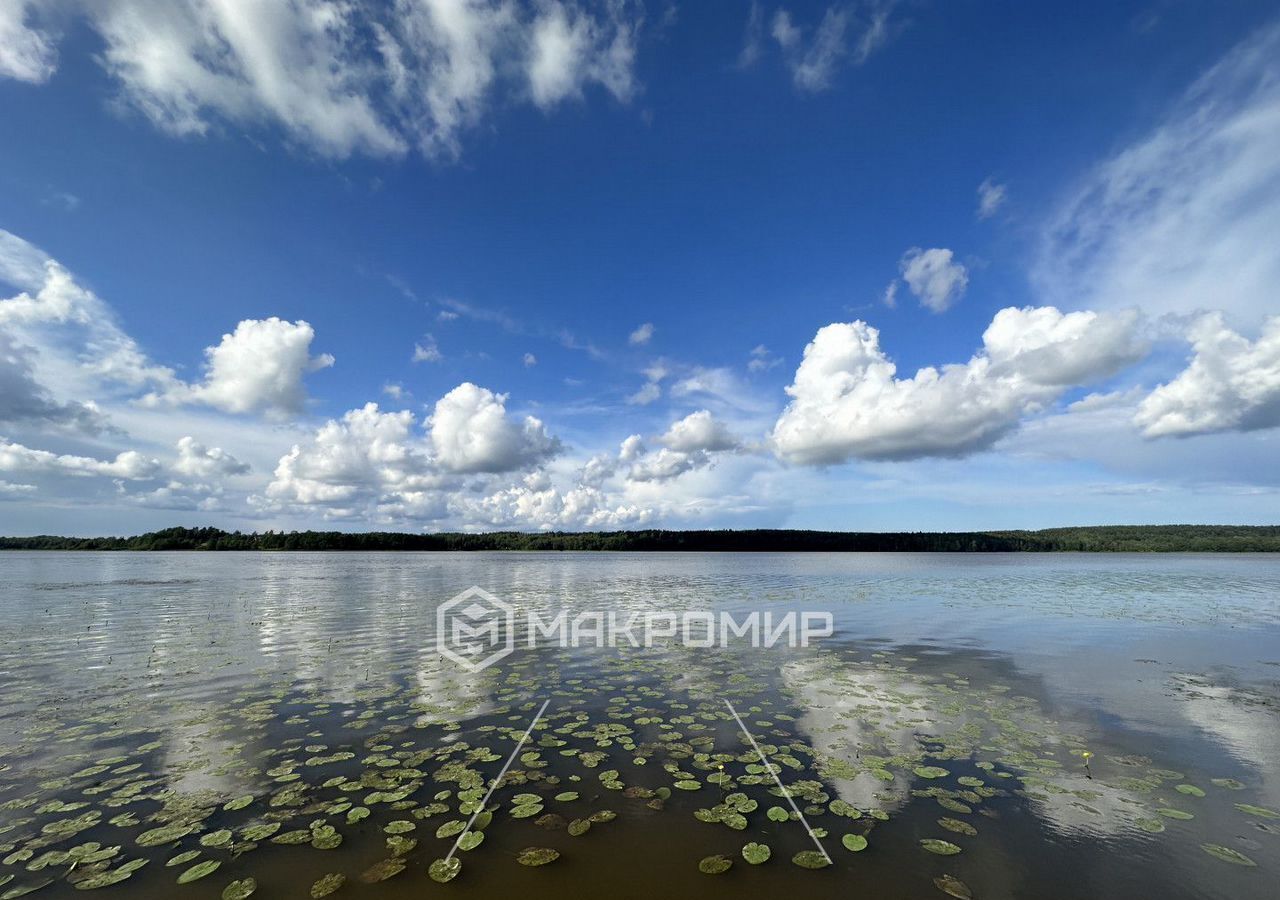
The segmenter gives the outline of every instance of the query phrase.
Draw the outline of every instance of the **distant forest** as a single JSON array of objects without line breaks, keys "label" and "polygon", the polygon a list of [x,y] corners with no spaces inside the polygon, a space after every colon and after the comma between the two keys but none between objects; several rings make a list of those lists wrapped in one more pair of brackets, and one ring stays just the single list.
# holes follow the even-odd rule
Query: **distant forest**
[{"label": "distant forest", "polygon": [[1100,551],[1129,552],[1280,552],[1280,526],[1229,526],[1169,525],[1165,526],[1099,526],[1022,531],[880,533],[789,530],[708,530],[686,531],[643,530],[608,532],[513,532],[420,534],[385,532],[229,532],[214,528],[172,528],[129,537],[80,538],[52,536],[0,537],[0,550],[162,551],[175,550],[228,551],[698,551],[937,552]]}]

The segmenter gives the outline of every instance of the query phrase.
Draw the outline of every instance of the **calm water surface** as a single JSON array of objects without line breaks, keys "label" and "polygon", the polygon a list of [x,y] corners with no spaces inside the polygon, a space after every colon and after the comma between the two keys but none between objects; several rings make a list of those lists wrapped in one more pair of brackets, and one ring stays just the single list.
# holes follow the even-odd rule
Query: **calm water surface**
[{"label": "calm water surface", "polygon": [[[257,897],[308,897],[323,876],[344,876],[333,897],[763,896],[796,891],[810,897],[1272,898],[1280,871],[1280,559],[1250,555],[384,554],[4,554],[0,555],[0,897],[68,897],[90,888],[111,896],[216,898],[253,878]],[[454,667],[435,650],[435,606],[474,584],[522,608],[634,612],[687,609],[833,612],[837,633],[807,648],[522,649],[478,675]],[[443,885],[429,879],[544,701],[549,708],[492,796],[456,879]],[[815,846],[730,716],[723,700],[732,701],[834,862],[815,871],[791,861]],[[558,850],[554,863],[529,868],[517,858],[526,847]],[[701,874],[699,861],[720,854],[734,861],[725,874]],[[771,848],[768,862],[750,866],[740,852],[751,841]]]}]

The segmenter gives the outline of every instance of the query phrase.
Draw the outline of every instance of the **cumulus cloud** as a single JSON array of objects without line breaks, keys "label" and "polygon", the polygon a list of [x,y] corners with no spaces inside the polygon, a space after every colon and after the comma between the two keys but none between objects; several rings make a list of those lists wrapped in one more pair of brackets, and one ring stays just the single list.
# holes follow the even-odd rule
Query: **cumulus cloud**
[{"label": "cumulus cloud", "polygon": [[986,220],[995,215],[1004,204],[1007,199],[1007,187],[1003,184],[995,182],[993,178],[988,177],[980,183],[977,190],[978,196],[978,205],[976,213],[978,220]]},{"label": "cumulus cloud", "polygon": [[310,355],[310,347],[315,335],[311,326],[306,321],[289,322],[271,316],[263,320],[246,319],[240,322],[233,333],[223,335],[220,344],[206,349],[206,370],[203,382],[195,385],[177,385],[164,394],[152,395],[148,402],[201,403],[232,414],[262,412],[280,418],[302,412],[307,397],[303,382],[306,374],[334,365],[335,360],[330,354]]},{"label": "cumulus cloud", "polygon": [[32,83],[43,83],[56,71],[57,60],[53,39],[48,33],[38,28],[34,20],[39,5],[33,0],[0,0],[0,76]]},{"label": "cumulus cloud", "polygon": [[1224,431],[1249,431],[1280,426],[1280,316],[1269,317],[1258,340],[1252,342],[1227,326],[1222,315],[1215,313],[1200,317],[1189,332],[1193,355],[1187,367],[1173,380],[1158,387],[1141,402],[1134,418],[1145,437],[1184,436]]},{"label": "cumulus cloud", "polygon": [[668,430],[659,440],[666,447],[674,451],[686,452],[699,451],[715,452],[738,448],[739,442],[722,422],[716,420],[708,410],[699,410],[672,424]]},{"label": "cumulus cloud", "polygon": [[1046,301],[1095,309],[1138,307],[1153,315],[1168,312],[1183,314],[1220,309],[1252,326],[1275,309],[1276,285],[1280,283],[1280,254],[1276,253],[1274,235],[1280,232],[1280,31],[1278,22],[1258,30],[1199,78],[1157,127],[1092,168],[1045,222],[1033,279]]},{"label": "cumulus cloud", "polygon": [[1145,348],[1137,338],[1135,314],[1062,313],[1051,307],[999,310],[983,336],[983,349],[966,363],[924,368],[908,379],[897,378],[896,367],[879,346],[879,331],[861,321],[824,326],[807,347],[788,394],[793,398],[775,424],[772,437],[776,452],[786,460],[809,464],[831,464],[851,459],[908,459],[932,456],[961,456],[988,447],[1016,427],[1023,417],[1041,410],[1073,386],[1106,378],[1145,355]]},{"label": "cumulus cloud", "polygon": [[62,474],[78,476],[104,476],[132,480],[141,480],[153,477],[161,470],[159,461],[132,450],[121,452],[113,460],[103,460],[91,457],[67,454],[58,454],[44,450],[32,448],[0,438],[0,472],[31,474]]},{"label": "cumulus cloud", "polygon": [[299,504],[341,505],[398,492],[413,494],[431,486],[427,450],[413,435],[414,416],[411,411],[382,412],[374,402],[350,411],[339,420],[330,420],[305,444],[295,445],[279,462],[266,492],[269,499]]},{"label": "cumulus cloud", "polygon": [[179,474],[194,478],[206,479],[249,473],[250,467],[218,447],[209,448],[189,436],[183,436],[176,445],[178,455],[172,469]]},{"label": "cumulus cloud", "polygon": [[561,448],[560,441],[548,434],[542,422],[530,415],[519,423],[508,416],[505,407],[507,395],[499,394],[466,381],[437,401],[430,423],[430,437],[438,460],[446,470],[463,473],[511,471],[535,465],[557,454]]},{"label": "cumulus cloud", "polygon": [[[960,299],[968,285],[968,272],[963,265],[955,261],[951,250],[942,248],[923,249],[914,246],[904,254],[899,263],[902,278],[922,305],[937,313],[944,312]],[[886,299],[890,298],[886,291]]]},{"label": "cumulus cloud", "polygon": [[[456,156],[463,132],[478,123],[494,99],[529,100],[545,110],[595,84],[622,102],[637,92],[634,71],[638,36],[644,17],[641,3],[619,0],[595,6],[557,0],[405,0],[374,4],[319,0],[264,3],[257,0],[96,0],[76,7],[104,44],[98,60],[118,86],[120,100],[165,131],[177,135],[202,135],[222,125],[280,127],[292,142],[329,157],[402,155],[415,146],[429,157]],[[0,75],[35,82],[47,80],[57,66],[53,37],[32,24],[32,2],[5,0],[0,6]]]}]

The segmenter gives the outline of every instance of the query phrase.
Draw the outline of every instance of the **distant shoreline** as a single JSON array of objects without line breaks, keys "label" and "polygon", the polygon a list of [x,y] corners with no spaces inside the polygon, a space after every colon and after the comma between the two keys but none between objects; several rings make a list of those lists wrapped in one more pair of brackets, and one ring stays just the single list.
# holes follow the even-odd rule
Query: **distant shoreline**
[{"label": "distant shoreline", "polygon": [[1159,526],[1094,526],[1028,530],[958,532],[848,532],[801,530],[643,530],[604,532],[510,532],[421,534],[388,532],[229,532],[214,528],[173,528],[127,537],[66,537],[58,536],[0,537],[0,550],[99,551],[398,551],[411,552],[456,551],[663,551],[718,552],[1280,552],[1280,526],[1163,525]]}]

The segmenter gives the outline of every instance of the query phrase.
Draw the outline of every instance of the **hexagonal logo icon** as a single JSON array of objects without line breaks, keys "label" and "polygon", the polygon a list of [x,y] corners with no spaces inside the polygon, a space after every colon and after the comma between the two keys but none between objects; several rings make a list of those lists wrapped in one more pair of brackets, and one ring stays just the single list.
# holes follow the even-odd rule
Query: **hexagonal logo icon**
[{"label": "hexagonal logo icon", "polygon": [[515,612],[513,607],[475,585],[438,606],[437,612],[437,649],[445,657],[472,672],[480,671],[513,652],[515,641]]}]

